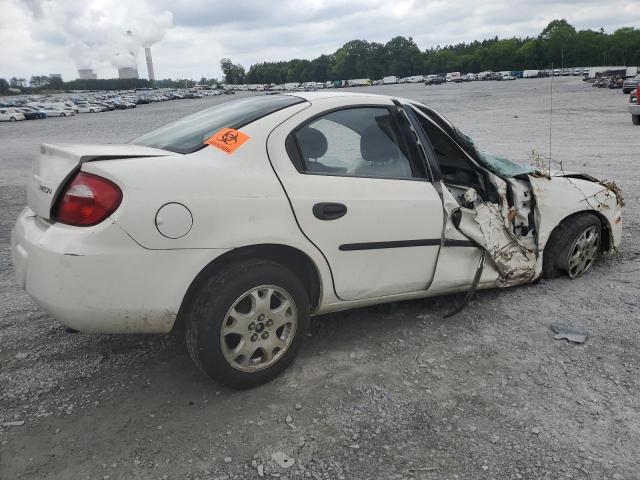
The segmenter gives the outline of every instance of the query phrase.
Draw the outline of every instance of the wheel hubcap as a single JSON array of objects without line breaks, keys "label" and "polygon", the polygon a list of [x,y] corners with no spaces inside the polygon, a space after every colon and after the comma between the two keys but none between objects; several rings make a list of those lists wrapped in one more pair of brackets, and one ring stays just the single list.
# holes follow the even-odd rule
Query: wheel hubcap
[{"label": "wheel hubcap", "polygon": [[577,237],[569,251],[568,266],[568,273],[571,278],[576,278],[582,276],[593,264],[600,248],[600,234],[599,230],[595,225],[585,230]]},{"label": "wheel hubcap", "polygon": [[293,339],[297,324],[297,313],[294,302],[290,294],[280,287],[269,285],[252,288],[237,299],[229,310],[222,325],[220,338],[223,355],[229,364],[236,369],[247,372],[255,372],[269,367],[278,361],[288,349]]}]

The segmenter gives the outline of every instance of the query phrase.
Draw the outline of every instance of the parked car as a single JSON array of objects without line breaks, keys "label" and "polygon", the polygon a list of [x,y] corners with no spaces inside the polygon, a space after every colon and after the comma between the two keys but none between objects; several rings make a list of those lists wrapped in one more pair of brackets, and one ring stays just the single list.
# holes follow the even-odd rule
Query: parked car
[{"label": "parked car", "polygon": [[99,105],[87,103],[77,103],[76,106],[79,112],[82,113],[92,113],[101,112],[106,110],[106,108]]},{"label": "parked car", "polygon": [[18,281],[41,307],[67,326],[84,332],[159,333],[184,327],[188,350],[195,363],[213,379],[235,388],[249,388],[270,380],[287,367],[301,347],[312,315],[387,302],[483,288],[505,287],[563,275],[576,279],[588,271],[600,253],[615,251],[621,241],[621,200],[611,188],[586,174],[547,175],[478,150],[472,141],[433,109],[418,102],[375,94],[306,93],[254,96],[217,105],[145,134],[127,144],[42,144],[27,189],[28,206],[19,215],[12,236],[12,255]]},{"label": "parked car", "polygon": [[429,75],[425,80],[424,84],[427,85],[439,85],[445,83],[445,79],[443,77],[436,75]]},{"label": "parked car", "polygon": [[27,120],[32,119],[43,119],[47,117],[46,113],[44,111],[31,107],[23,106],[17,109],[22,112]]},{"label": "parked car", "polygon": [[623,83],[622,87],[622,91],[624,94],[628,94],[632,92],[633,90],[637,88],[640,83],[640,75],[636,75],[635,77],[629,78],[624,80]]},{"label": "parked car", "polygon": [[629,100],[628,109],[631,114],[632,122],[635,125],[640,125],[640,87],[637,87],[635,91],[631,94]]},{"label": "parked car", "polygon": [[48,117],[55,117],[53,116],[62,117],[66,117],[75,115],[73,111],[67,110],[61,107],[53,106],[44,106],[40,109],[45,112]]},{"label": "parked car", "polygon": [[0,121],[10,121],[8,122],[22,121],[26,118],[23,112],[16,108],[0,108]]}]

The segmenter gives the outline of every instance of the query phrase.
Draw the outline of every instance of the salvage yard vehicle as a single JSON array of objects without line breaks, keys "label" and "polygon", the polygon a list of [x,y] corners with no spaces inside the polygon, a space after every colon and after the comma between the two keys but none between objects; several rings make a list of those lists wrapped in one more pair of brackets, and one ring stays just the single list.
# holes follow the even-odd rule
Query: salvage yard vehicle
[{"label": "salvage yard vehicle", "polygon": [[73,116],[74,112],[61,107],[53,106],[44,106],[40,109],[49,117],[62,117]]},{"label": "salvage yard vehicle", "polygon": [[7,121],[12,122],[25,120],[26,118],[25,114],[17,108],[0,108],[0,121]]},{"label": "salvage yard vehicle", "polygon": [[26,119],[44,119],[48,116],[47,115],[43,110],[37,109],[33,107],[21,106],[18,110],[22,112],[25,116]]},{"label": "salvage yard vehicle", "polygon": [[622,91],[624,94],[628,94],[632,92],[633,90],[637,88],[640,83],[640,75],[636,75],[635,77],[624,79],[622,87]]},{"label": "salvage yard vehicle", "polygon": [[445,82],[444,78],[438,75],[428,75],[425,80],[424,84],[427,85],[439,85],[445,83]]},{"label": "salvage yard vehicle", "polygon": [[28,206],[20,213],[12,234],[12,255],[18,282],[44,310],[66,325],[82,332],[133,333],[163,333],[184,328],[188,351],[196,364],[212,379],[235,388],[248,388],[267,382],[285,369],[300,349],[311,315],[455,292],[511,286],[564,275],[576,280],[590,269],[599,254],[614,251],[620,244],[622,201],[615,188],[584,174],[561,173],[551,176],[480,151],[474,143],[429,106],[410,100],[380,95],[326,92],[254,96],[221,104],[189,116],[123,144],[42,144],[27,189]]},{"label": "salvage yard vehicle", "polygon": [[79,113],[91,113],[100,112],[105,110],[107,109],[95,104],[83,103],[77,103],[76,105]]},{"label": "salvage yard vehicle", "polygon": [[631,114],[632,122],[635,125],[640,125],[640,87],[639,85],[635,92],[633,92],[630,96],[628,105],[628,109]]}]

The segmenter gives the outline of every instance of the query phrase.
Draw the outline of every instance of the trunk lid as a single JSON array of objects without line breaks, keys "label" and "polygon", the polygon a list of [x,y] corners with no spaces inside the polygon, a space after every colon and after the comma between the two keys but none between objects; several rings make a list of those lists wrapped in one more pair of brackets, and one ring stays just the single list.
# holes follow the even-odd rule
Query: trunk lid
[{"label": "trunk lid", "polygon": [[61,191],[71,176],[79,170],[82,163],[90,161],[128,158],[151,157],[175,155],[175,153],[154,148],[130,144],[41,144],[39,155],[35,159],[32,175],[27,186],[27,204],[37,215],[46,219],[51,219],[51,211]]}]

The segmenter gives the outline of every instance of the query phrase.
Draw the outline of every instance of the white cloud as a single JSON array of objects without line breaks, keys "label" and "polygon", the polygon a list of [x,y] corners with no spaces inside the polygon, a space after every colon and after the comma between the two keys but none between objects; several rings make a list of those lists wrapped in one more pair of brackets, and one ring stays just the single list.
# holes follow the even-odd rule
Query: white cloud
[{"label": "white cloud", "polygon": [[[219,61],[225,55],[247,67],[254,62],[295,58],[313,58],[323,53],[332,53],[345,42],[354,39],[384,42],[397,35],[412,36],[421,48],[494,37],[537,35],[553,18],[565,18],[578,29],[603,27],[610,33],[618,27],[640,25],[640,11],[635,0],[559,0],[501,0],[490,2],[479,0],[392,1],[386,0],[282,0],[274,3],[261,0],[243,0],[235,2],[204,0],[0,0],[0,43],[3,47],[0,77],[61,73],[65,79],[75,78],[77,66],[92,66],[101,78],[116,76],[114,64],[125,58],[114,54],[136,50],[147,40],[156,42],[152,48],[157,78],[194,78],[220,76]],[[124,35],[126,30],[134,30],[134,49]],[[141,75],[145,70],[142,58],[137,62]]]}]

